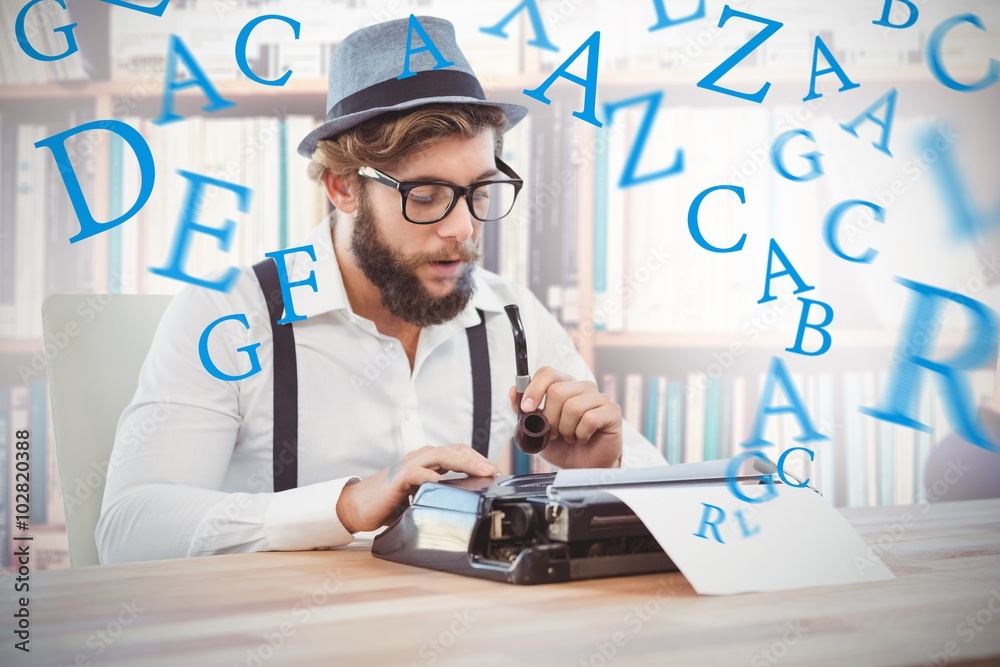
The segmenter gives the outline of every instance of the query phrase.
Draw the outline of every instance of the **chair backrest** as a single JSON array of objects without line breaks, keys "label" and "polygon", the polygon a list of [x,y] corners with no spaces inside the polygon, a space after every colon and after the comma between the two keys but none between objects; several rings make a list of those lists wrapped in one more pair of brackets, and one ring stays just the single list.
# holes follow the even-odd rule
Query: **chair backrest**
[{"label": "chair backrest", "polygon": [[97,295],[55,294],[46,298],[42,305],[43,330],[47,344],[55,348],[48,361],[48,388],[50,393],[57,460],[64,500],[71,565],[75,567],[99,564],[94,532],[100,515],[108,464],[120,415],[134,396],[140,370],[161,317],[172,297],[156,295]]}]

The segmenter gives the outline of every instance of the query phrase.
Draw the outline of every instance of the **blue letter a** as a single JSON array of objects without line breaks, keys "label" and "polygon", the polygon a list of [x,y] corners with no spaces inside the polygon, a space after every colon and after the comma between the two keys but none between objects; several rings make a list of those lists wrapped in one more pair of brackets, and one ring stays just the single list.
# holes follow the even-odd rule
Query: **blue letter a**
[{"label": "blue letter a", "polygon": [[[840,127],[853,136],[858,137],[857,127],[867,119],[882,129],[881,138],[877,143],[873,141],[873,146],[890,157],[892,157],[889,144],[893,123],[898,90],[894,87],[849,123],[839,125]],[[884,117],[880,118],[875,115],[876,110],[885,105]]]},{"label": "blue letter a", "polygon": [[[523,90],[524,94],[546,104],[551,104],[550,100],[545,97],[545,91],[554,83],[557,78],[562,77],[585,88],[585,95],[584,108],[582,112],[574,111],[572,115],[598,127],[602,127],[602,123],[598,121],[595,114],[597,81],[599,60],[600,32],[596,31],[562,64],[537,88],[533,90]],[[586,49],[588,53],[587,75],[585,80],[566,71],[570,64],[578,58]]]},{"label": "blue letter a", "polygon": [[[760,398],[758,412],[754,422],[753,431],[749,439],[741,444],[742,447],[761,447],[773,444],[763,438],[766,425],[766,419],[770,416],[788,413],[796,417],[804,434],[793,438],[798,442],[803,442],[830,439],[821,434],[814,427],[801,398],[789,375],[784,363],[779,357],[773,357]],[[780,384],[783,392],[788,401],[788,406],[771,406],[773,398],[776,380]]]},{"label": "blue letter a", "polygon": [[[815,39],[809,92],[803,101],[808,101],[823,96],[815,91],[816,80],[820,76],[831,73],[836,74],[842,85],[837,92],[841,92],[859,87],[861,85],[851,81],[820,36],[817,35]],[[821,70],[817,70],[818,58],[821,51],[829,66]]]},{"label": "blue letter a", "polygon": [[[172,34],[169,43],[166,62],[165,84],[161,114],[158,118],[152,121],[156,126],[183,120],[183,117],[173,113],[173,102],[176,91],[191,87],[200,87],[210,102],[201,109],[209,113],[235,106],[233,102],[223,99],[215,88],[206,74],[179,37]],[[190,79],[176,81],[177,61],[180,57],[190,74]]]},{"label": "blue letter a", "polygon": [[511,22],[520,11],[527,9],[535,36],[534,38],[525,42],[529,45],[555,52],[560,50],[548,39],[536,0],[524,0],[494,26],[480,28],[480,32],[507,39],[508,35],[503,30],[506,25]]},{"label": "blue letter a", "polygon": [[[441,53],[415,16],[411,13],[409,20],[406,49],[404,57],[404,66],[403,71],[396,79],[402,79],[415,76],[416,72],[410,71],[410,60],[413,55],[423,52],[429,52],[436,62],[434,70],[450,67],[455,65],[453,61],[448,61]],[[424,46],[417,48],[412,48],[412,36],[415,31],[423,42]]]},{"label": "blue letter a", "polygon": [[[782,276],[787,275],[792,278],[796,285],[796,289],[792,294],[797,294],[815,289],[815,287],[807,285],[795,269],[773,237],[770,241],[767,263],[764,291],[764,296],[756,303],[761,304],[776,299],[777,297],[770,295],[770,284],[773,279]],[[784,268],[782,271],[772,272],[772,259],[777,258]]]}]

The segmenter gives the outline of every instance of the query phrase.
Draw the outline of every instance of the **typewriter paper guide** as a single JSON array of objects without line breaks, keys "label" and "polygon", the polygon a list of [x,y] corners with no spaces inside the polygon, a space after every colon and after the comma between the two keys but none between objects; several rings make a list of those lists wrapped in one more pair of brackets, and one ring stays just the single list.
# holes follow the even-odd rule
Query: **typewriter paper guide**
[{"label": "typewriter paper guide", "polygon": [[712,460],[712,461],[638,468],[588,468],[559,470],[551,486],[553,496],[561,490],[582,487],[599,486],[609,484],[635,484],[664,482],[673,483],[703,481],[724,482],[729,459]]},{"label": "typewriter paper guide", "polygon": [[[693,485],[617,486],[601,490],[616,496],[631,508],[699,594],[718,595],[785,590],[817,586],[862,583],[893,579],[894,575],[873,553],[847,520],[818,494],[809,489],[775,485],[777,496],[767,502],[752,504],[736,499],[724,484],[697,484]],[[722,543],[716,541],[710,527],[702,531],[707,537],[697,537],[705,509],[705,503],[725,511],[725,519],[717,522]],[[746,531],[740,525],[738,510],[743,512]],[[719,515],[712,509],[712,521]]]}]

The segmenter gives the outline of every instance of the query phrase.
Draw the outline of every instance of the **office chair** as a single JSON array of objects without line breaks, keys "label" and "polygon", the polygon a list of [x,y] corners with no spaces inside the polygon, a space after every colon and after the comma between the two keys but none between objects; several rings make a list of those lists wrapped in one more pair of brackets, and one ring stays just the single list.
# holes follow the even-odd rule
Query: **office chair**
[{"label": "office chair", "polygon": [[94,534],[100,514],[108,464],[120,415],[135,394],[140,369],[149,349],[154,332],[172,296],[56,294],[45,299],[42,305],[43,331],[46,344],[53,352],[48,360],[48,378],[57,458],[64,500],[71,566],[76,567],[100,564]]}]

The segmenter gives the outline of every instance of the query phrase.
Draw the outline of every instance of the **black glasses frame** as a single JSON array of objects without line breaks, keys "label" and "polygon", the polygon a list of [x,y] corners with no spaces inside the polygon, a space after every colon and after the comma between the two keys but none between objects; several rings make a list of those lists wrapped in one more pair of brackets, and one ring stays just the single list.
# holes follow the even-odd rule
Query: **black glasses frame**
[{"label": "black glasses frame", "polygon": [[[510,166],[503,162],[500,158],[496,156],[495,163],[499,171],[509,177],[508,180],[487,180],[474,182],[467,186],[461,186],[450,182],[431,180],[409,181],[399,181],[384,173],[372,167],[364,166],[357,171],[359,175],[397,190],[401,197],[401,211],[404,218],[412,224],[431,224],[441,221],[450,214],[461,198],[465,199],[471,215],[476,219],[487,223],[495,219],[482,218],[476,215],[472,197],[473,191],[482,186],[497,183],[510,183],[514,185],[515,190],[511,205],[511,210],[519,192],[523,185],[523,181]],[[415,221],[408,216],[406,209],[409,193],[419,186],[435,185],[446,187],[452,190],[454,194],[451,203],[442,215],[434,220],[422,221]],[[496,220],[509,215],[509,211]]]}]

